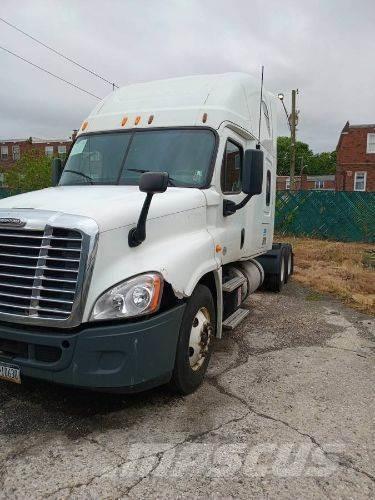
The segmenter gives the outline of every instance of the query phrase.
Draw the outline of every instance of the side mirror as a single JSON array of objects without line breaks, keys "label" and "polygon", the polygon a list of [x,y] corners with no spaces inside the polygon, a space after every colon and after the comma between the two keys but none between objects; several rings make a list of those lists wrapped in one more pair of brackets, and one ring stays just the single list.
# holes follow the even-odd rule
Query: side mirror
[{"label": "side mirror", "polygon": [[144,172],[140,178],[139,189],[143,192],[150,194],[162,193],[166,191],[168,184],[169,176],[167,172]]},{"label": "side mirror", "polygon": [[263,180],[264,160],[264,152],[258,149],[253,150],[246,150],[244,157],[244,163],[242,177],[242,191],[248,195],[252,196],[262,193]]},{"label": "side mirror", "polygon": [[168,186],[169,176],[167,172],[146,172],[141,175],[139,186],[140,191],[147,193],[140,215],[137,225],[129,231],[128,238],[128,243],[130,247],[135,247],[141,244],[146,238],[146,222],[153,194],[165,192]]},{"label": "side mirror", "polygon": [[63,170],[64,166],[61,159],[59,158],[54,158],[52,161],[52,185],[56,187],[59,183]]},{"label": "side mirror", "polygon": [[242,175],[242,190],[247,196],[238,204],[237,204],[231,200],[223,200],[223,215],[226,216],[233,215],[238,210],[244,207],[253,195],[262,194],[264,161],[264,152],[258,149],[253,150],[245,150]]}]

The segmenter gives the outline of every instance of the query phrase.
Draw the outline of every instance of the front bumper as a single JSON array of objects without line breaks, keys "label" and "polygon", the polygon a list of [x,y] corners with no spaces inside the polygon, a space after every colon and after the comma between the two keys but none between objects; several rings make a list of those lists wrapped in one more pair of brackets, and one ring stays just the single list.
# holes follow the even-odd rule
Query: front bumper
[{"label": "front bumper", "polygon": [[19,365],[22,375],[68,385],[96,389],[119,390],[126,392],[134,392],[165,383],[170,380],[174,364],[178,337],[185,305],[181,304],[172,309],[147,319],[132,322],[107,325],[96,324],[84,327],[77,333],[62,332],[57,330],[28,329],[21,326],[0,324],[0,361]]}]

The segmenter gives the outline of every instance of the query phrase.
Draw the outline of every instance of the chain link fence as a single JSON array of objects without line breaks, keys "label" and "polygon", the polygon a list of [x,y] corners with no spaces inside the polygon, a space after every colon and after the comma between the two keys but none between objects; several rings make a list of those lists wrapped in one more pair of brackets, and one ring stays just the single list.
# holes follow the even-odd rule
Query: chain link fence
[{"label": "chain link fence", "polygon": [[[275,229],[279,234],[312,237],[342,241],[375,242],[375,193],[357,192],[310,191],[277,191],[276,206]],[[14,195],[7,188],[0,188],[0,198]]]},{"label": "chain link fence", "polygon": [[375,193],[357,192],[311,191],[278,191],[276,198],[276,207],[275,230],[280,234],[311,237],[341,241],[356,241],[373,243],[375,239]]}]

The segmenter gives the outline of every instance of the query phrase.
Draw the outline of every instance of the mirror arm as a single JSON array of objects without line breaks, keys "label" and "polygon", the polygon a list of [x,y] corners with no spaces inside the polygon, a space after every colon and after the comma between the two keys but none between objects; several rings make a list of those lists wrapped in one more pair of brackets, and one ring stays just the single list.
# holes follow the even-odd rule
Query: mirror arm
[{"label": "mirror arm", "polygon": [[238,210],[242,208],[248,203],[252,196],[252,194],[247,194],[240,203],[236,205],[236,210]]},{"label": "mirror arm", "polygon": [[131,229],[128,234],[128,243],[130,247],[135,247],[141,244],[146,238],[146,223],[147,217],[152,199],[154,193],[147,193],[138,221],[137,226]]},{"label": "mirror arm", "polygon": [[236,211],[241,209],[242,208],[248,203],[252,196],[253,195],[249,194],[245,196],[241,202],[237,204],[231,200],[224,200],[223,203],[223,216],[225,217],[231,215],[233,215]]},{"label": "mirror arm", "polygon": [[58,185],[64,168],[64,164],[62,162],[60,158],[53,158],[52,163],[52,183],[53,187]]}]

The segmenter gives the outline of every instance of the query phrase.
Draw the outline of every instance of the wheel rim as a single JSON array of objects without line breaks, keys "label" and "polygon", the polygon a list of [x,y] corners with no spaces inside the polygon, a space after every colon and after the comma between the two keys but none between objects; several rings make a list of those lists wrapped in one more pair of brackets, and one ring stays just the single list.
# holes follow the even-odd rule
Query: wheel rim
[{"label": "wheel rim", "polygon": [[285,261],[283,255],[281,261],[280,277],[280,281],[283,282],[285,277]]},{"label": "wheel rim", "polygon": [[289,276],[291,274],[292,262],[292,257],[291,253],[289,253],[288,260],[288,268],[287,270]]},{"label": "wheel rim", "polygon": [[189,342],[189,347],[188,352],[190,366],[194,372],[201,367],[209,350],[212,334],[212,328],[209,311],[205,307],[201,307],[197,312],[193,320],[192,325]]}]

